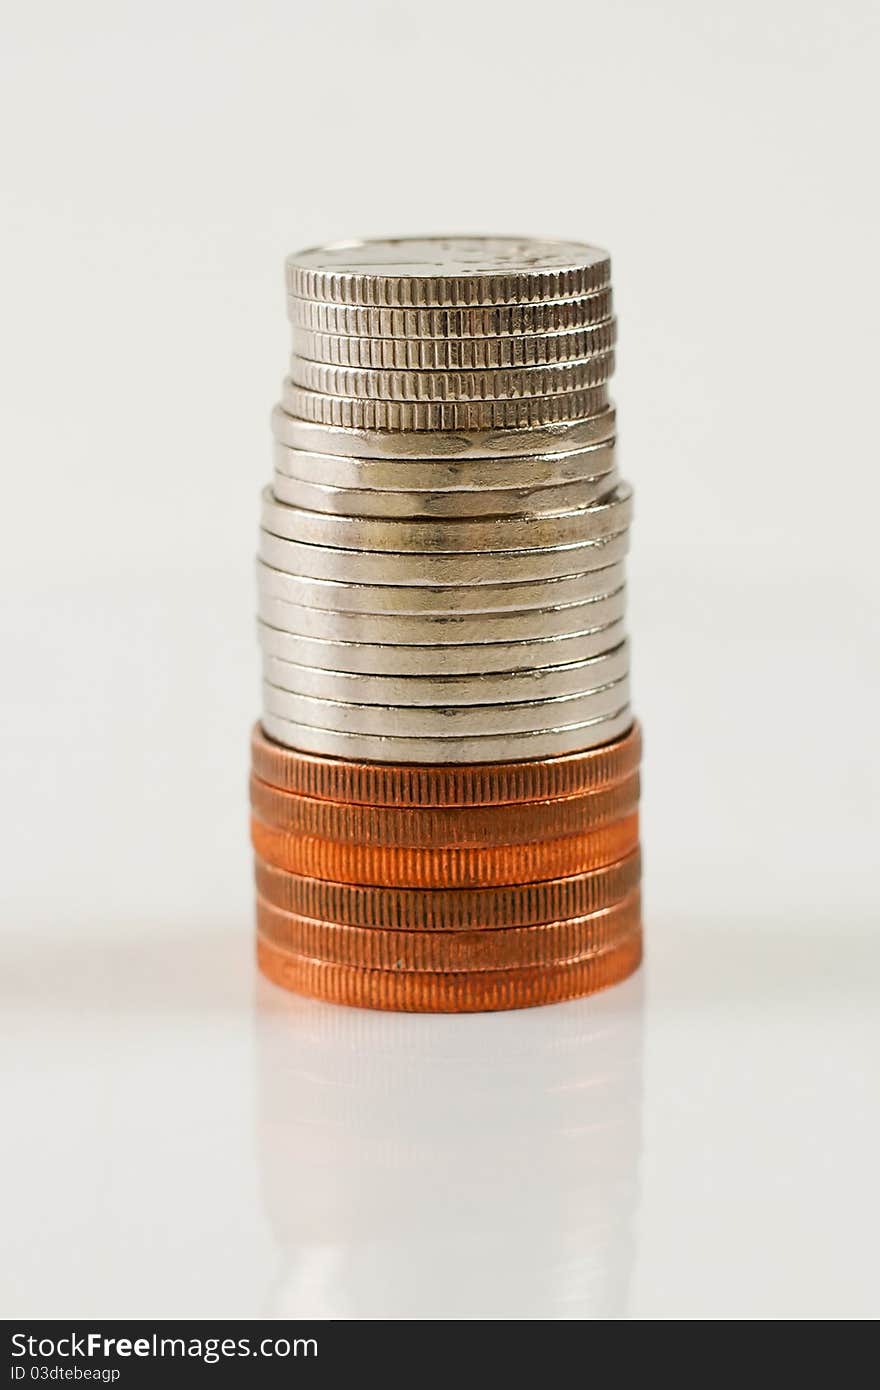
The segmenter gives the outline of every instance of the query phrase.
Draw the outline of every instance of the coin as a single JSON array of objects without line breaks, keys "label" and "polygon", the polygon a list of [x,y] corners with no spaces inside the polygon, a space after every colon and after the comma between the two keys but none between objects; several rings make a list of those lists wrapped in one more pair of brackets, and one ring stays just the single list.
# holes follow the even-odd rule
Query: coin
[{"label": "coin", "polygon": [[607,288],[585,296],[569,299],[507,305],[425,308],[401,308],[316,302],[287,295],[288,316],[295,327],[321,333],[379,339],[424,340],[486,338],[491,339],[527,335],[548,335],[569,330],[579,330],[608,319],[612,311],[612,291]]},{"label": "coin", "polygon": [[[625,779],[639,767],[642,746],[641,729],[634,723],[622,737],[604,746],[575,754],[532,761],[457,767],[414,767],[403,765],[348,762],[335,758],[317,757],[273,743],[257,723],[251,734],[252,771],[264,782],[301,795],[370,805],[405,806],[449,806],[490,805],[547,800],[583,794]],[[553,910],[549,919],[569,915],[560,910]],[[309,914],[304,907],[293,909]]]},{"label": "coin", "polygon": [[465,763],[498,761],[505,762],[518,758],[541,758],[580,751],[609,742],[627,731],[634,720],[628,701],[614,712],[569,724],[526,732],[450,737],[368,735],[299,723],[276,714],[264,703],[262,723],[267,733],[278,742],[304,751],[354,760],[366,760],[421,763]]},{"label": "coin", "polygon": [[314,362],[295,355],[291,358],[290,379],[298,387],[327,395],[368,400],[410,402],[490,402],[550,396],[587,390],[606,384],[614,370],[614,353],[610,350],[589,358],[555,364],[473,370],[445,370],[441,371],[364,368]]},{"label": "coin", "polygon": [[[323,610],[304,607],[260,593],[258,597],[259,620],[272,628],[298,636],[313,637],[321,640],[397,646],[433,646],[438,643],[464,645],[526,642],[595,631],[624,618],[626,594],[623,588],[606,595],[597,595],[578,603],[565,604],[548,609],[509,610],[440,614],[420,612],[381,614]],[[539,660],[540,648],[532,653],[520,644],[521,667],[560,665],[574,658]],[[301,661],[295,653],[273,651],[284,660]],[[475,652],[474,668],[479,670],[481,652]],[[403,675],[419,672],[399,672]]]},{"label": "coin", "polygon": [[597,687],[572,694],[510,703],[451,704],[444,706],[412,705],[389,706],[376,703],[354,703],[337,699],[324,699],[292,693],[263,680],[263,708],[269,714],[320,730],[385,737],[424,738],[455,743],[462,737],[495,736],[500,734],[541,732],[549,726],[562,728],[612,716],[630,702],[628,673]]},{"label": "coin", "polygon": [[607,499],[575,511],[536,516],[491,517],[487,519],[393,520],[332,515],[303,510],[276,501],[269,487],[264,490],[261,516],[263,529],[276,536],[314,546],[398,554],[441,555],[462,552],[493,552],[557,550],[619,534],[630,525],[632,517],[632,489],[626,484],[619,484]]},{"label": "coin", "polygon": [[333,963],[375,970],[456,972],[508,969],[582,959],[617,946],[639,930],[641,922],[640,896],[637,889],[626,899],[589,916],[526,927],[499,927],[494,930],[439,933],[364,927],[325,922],[284,912],[257,896],[257,929],[261,938],[277,949]]},{"label": "coin", "polygon": [[274,451],[275,477],[281,475],[315,485],[364,490],[409,491],[435,493],[465,493],[460,505],[485,498],[488,510],[492,508],[492,493],[513,490],[528,491],[580,482],[591,482],[615,469],[615,442],[613,438],[567,452],[514,456],[506,458],[430,458],[423,460],[393,457],[387,459],[352,457],[296,449],[276,442]]},{"label": "coin", "polygon": [[617,903],[638,887],[640,879],[640,855],[637,850],[613,864],[585,873],[536,883],[486,888],[411,889],[388,885],[377,887],[334,883],[287,872],[255,857],[255,882],[258,894],[275,907],[301,917],[370,928],[440,932],[490,930],[506,927],[522,927],[586,916]]},{"label": "coin", "polygon": [[518,671],[445,676],[388,675],[340,672],[265,655],[263,665],[264,678],[272,685],[282,690],[319,699],[396,706],[503,704],[573,695],[619,678],[629,671],[629,644],[623,643],[602,654],[583,660],[550,667],[533,667]]},{"label": "coin", "polygon": [[392,434],[387,427],[342,426],[300,417],[277,406],[270,417],[274,436],[282,444],[307,451],[330,453],[340,456],[422,461],[473,458],[511,458],[571,451],[612,439],[615,433],[616,411],[609,405],[586,418],[562,419],[549,423],[471,428],[444,426],[427,432],[410,428],[395,428]]},{"label": "coin", "polygon": [[616,321],[610,317],[586,327],[544,334],[477,337],[358,337],[294,328],[293,345],[295,354],[308,360],[345,367],[431,371],[466,370],[547,365],[589,357],[612,349],[616,340]]},{"label": "coin", "polygon": [[414,644],[410,646],[359,641],[330,641],[287,632],[263,622],[258,625],[260,644],[265,654],[312,665],[322,670],[392,676],[465,675],[527,670],[533,667],[551,667],[600,655],[618,646],[626,637],[624,622],[618,621],[586,631],[508,642],[448,643]]},{"label": "coin", "polygon": [[487,554],[482,552],[438,553],[361,551],[312,543],[299,543],[261,530],[259,537],[259,557],[271,567],[289,573],[317,579],[342,580],[364,584],[417,585],[441,587],[459,582],[464,585],[530,582],[539,580],[576,575],[615,564],[626,555],[629,543],[628,530],[580,544],[537,550],[525,549]]},{"label": "coin", "polygon": [[524,512],[534,516],[563,512],[574,512],[607,499],[621,481],[615,469],[599,477],[546,488],[496,488],[492,491],[395,492],[390,489],[342,488],[304,481],[285,473],[275,474],[271,492],[276,501],[311,512],[330,512],[336,516],[377,517],[386,520],[474,520],[478,517],[521,516]]},{"label": "coin", "polygon": [[284,988],[330,1002],[368,1008],[412,1012],[481,1012],[535,1006],[590,994],[623,980],[639,966],[643,950],[640,931],[612,949],[582,960],[515,970],[450,973],[365,970],[318,961],[312,958],[283,952],[258,936],[257,953],[259,968],[271,980]]},{"label": "coin", "polygon": [[262,824],[314,838],[360,844],[430,847],[492,846],[539,842],[586,831],[630,815],[638,808],[639,774],[636,770],[623,780],[578,796],[558,798],[548,803],[526,802],[476,807],[373,807],[304,796],[279,789],[251,775],[250,798],[252,813]]},{"label": "coin", "polygon": [[263,860],[286,871],[337,883],[414,888],[482,888],[494,885],[516,885],[580,874],[612,864],[638,849],[638,812],[585,832],[539,842],[497,846],[421,847],[348,843],[311,837],[274,827],[251,817],[251,834],[254,850]]},{"label": "coin", "polygon": [[342,241],[307,249],[289,256],[285,262],[287,290],[297,297],[318,301],[383,306],[419,307],[511,304],[579,297],[608,287],[611,263],[606,251],[581,243],[519,237],[451,236],[439,238],[404,238]]},{"label": "coin", "polygon": [[251,836],[256,858],[258,960],[271,979],[317,997],[376,1008],[457,1012],[523,1006],[589,993],[630,973],[642,957],[638,816],[640,738],[630,704],[624,563],[632,518],[632,493],[616,472],[616,413],[608,398],[617,337],[607,254],[589,246],[521,238],[443,237],[336,243],[292,255],[285,268],[294,353],[273,419],[275,479],[264,495],[257,567],[258,630],[263,666],[262,720],[252,740]]},{"label": "coin", "polygon": [[278,571],[258,560],[257,581],[260,597],[290,605],[352,613],[400,615],[421,613],[443,618],[458,614],[478,614],[498,611],[520,612],[534,608],[552,609],[583,603],[615,593],[624,588],[624,566],[619,563],[600,569],[535,583],[490,584],[430,587],[382,584],[370,585],[311,579]]},{"label": "coin", "polygon": [[583,509],[607,498],[618,485],[619,479],[615,471],[596,479],[543,489],[482,492],[417,492],[353,490],[310,484],[283,474],[276,474],[271,490],[276,501],[302,509],[338,515],[413,520],[443,518],[455,519],[528,513],[533,516]]},{"label": "coin", "polygon": [[606,385],[554,395],[494,400],[458,401],[411,401],[363,399],[321,393],[303,388],[287,378],[282,385],[281,403],[283,410],[304,420],[344,429],[409,432],[479,431],[512,430],[572,421],[597,415],[610,405]]}]

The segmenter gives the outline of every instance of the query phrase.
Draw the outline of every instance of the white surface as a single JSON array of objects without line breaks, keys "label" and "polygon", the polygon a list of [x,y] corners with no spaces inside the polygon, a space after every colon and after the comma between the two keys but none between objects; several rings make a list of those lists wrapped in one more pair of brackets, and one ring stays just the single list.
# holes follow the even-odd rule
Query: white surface
[{"label": "white surface", "polygon": [[[818,737],[828,710],[823,687],[806,680],[815,650],[804,637],[777,656],[773,639],[786,593],[716,580],[689,606],[687,580],[641,594],[632,614],[639,647],[640,710],[647,729],[645,828],[648,962],[642,977],[591,1001],[507,1015],[444,1020],[378,1016],[290,999],[253,975],[245,798],[247,738],[256,678],[246,585],[189,582],[179,598],[147,586],[53,594],[10,615],[20,701],[4,734],[3,759],[11,774],[0,960],[7,1125],[0,1302],[9,1316],[497,1315],[502,1316],[877,1316],[877,1096],[879,947],[873,869],[876,835],[876,745],[864,742],[876,669],[856,688],[866,634],[848,618],[822,656],[845,674],[854,737]],[[747,698],[742,663],[765,647],[760,671],[787,715]],[[679,660],[700,689],[692,708],[664,675]],[[679,613],[672,633],[658,619],[667,603]],[[796,605],[809,609],[822,595],[803,587]]]},{"label": "white surface", "polygon": [[[3,54],[4,127],[16,133],[5,174],[3,437],[2,942],[5,1145],[0,1303],[8,1316],[407,1314],[820,1317],[877,1315],[877,787],[876,209],[871,140],[878,38],[875,7],[747,3],[726,14],[684,0],[671,6],[558,4],[543,39],[531,9],[451,3],[431,17],[410,6],[227,4],[207,22],[198,5],[20,7]],[[253,976],[245,792],[248,728],[259,703],[252,564],[259,487],[270,472],[268,413],[287,347],[280,268],[284,251],[326,237],[453,227],[584,235],[613,249],[621,330],[620,404],[624,470],[637,487],[631,610],[637,708],[646,728],[645,813],[648,967],[635,982],[592,1001],[508,1016],[435,1020],[377,1017],[290,1000]],[[375,115],[365,123],[361,85],[344,85],[371,63],[380,74]],[[512,138],[490,145],[518,90],[530,93]],[[486,95],[439,75],[487,65]],[[380,174],[380,139],[394,142],[400,178]],[[601,145],[587,147],[585,110],[603,112]]]}]

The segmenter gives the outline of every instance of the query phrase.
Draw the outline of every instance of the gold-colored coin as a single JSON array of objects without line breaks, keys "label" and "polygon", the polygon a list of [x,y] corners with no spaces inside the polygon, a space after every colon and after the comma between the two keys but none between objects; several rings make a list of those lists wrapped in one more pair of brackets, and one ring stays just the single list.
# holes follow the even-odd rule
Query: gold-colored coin
[{"label": "gold-colored coin", "polygon": [[630,895],[640,882],[640,854],[637,850],[617,862],[587,873],[526,884],[485,888],[411,889],[392,885],[370,886],[336,883],[283,871],[256,856],[255,881],[259,896],[274,907],[296,916],[353,926],[406,931],[455,932],[529,926],[587,916],[599,912]]},{"label": "gold-colored coin", "polygon": [[553,333],[482,337],[431,337],[427,338],[359,337],[294,328],[293,351],[303,359],[342,367],[424,371],[477,370],[539,366],[587,358],[608,352],[616,343],[616,320],[608,318],[587,326]]},{"label": "gold-colored coin", "polygon": [[458,847],[419,847],[354,844],[328,840],[283,830],[251,817],[251,837],[256,854],[273,865],[293,873],[344,883],[367,885],[396,885],[409,888],[483,887],[494,885],[522,884],[583,873],[615,862],[634,851],[639,843],[638,812],[634,812],[617,821],[583,833],[530,844]]},{"label": "gold-colored coin", "polygon": [[641,728],[635,722],[628,732],[614,742],[582,752],[553,758],[469,765],[422,765],[361,762],[304,753],[284,746],[267,737],[258,723],[252,731],[251,750],[253,773],[264,782],[301,795],[374,806],[482,806],[518,802],[531,802],[584,794],[623,780],[638,768],[642,749]]},{"label": "gold-colored coin", "polygon": [[330,1002],[359,1007],[410,1012],[458,1013],[502,1010],[535,1006],[587,995],[621,981],[636,970],[642,957],[642,938],[640,930],[609,950],[580,960],[506,970],[462,972],[402,972],[364,969],[330,963],[280,950],[263,939],[257,938],[258,966],[269,979],[284,988]]}]

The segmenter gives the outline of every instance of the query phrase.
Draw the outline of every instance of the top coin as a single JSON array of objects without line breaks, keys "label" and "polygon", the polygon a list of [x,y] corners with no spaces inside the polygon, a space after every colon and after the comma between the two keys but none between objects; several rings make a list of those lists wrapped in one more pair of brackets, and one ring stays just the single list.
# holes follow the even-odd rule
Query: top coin
[{"label": "top coin", "polygon": [[392,307],[446,307],[514,304],[581,297],[606,288],[610,279],[610,258],[605,251],[582,243],[514,237],[452,237],[341,241],[293,254],[286,259],[286,282],[289,293],[307,300],[356,305]]}]

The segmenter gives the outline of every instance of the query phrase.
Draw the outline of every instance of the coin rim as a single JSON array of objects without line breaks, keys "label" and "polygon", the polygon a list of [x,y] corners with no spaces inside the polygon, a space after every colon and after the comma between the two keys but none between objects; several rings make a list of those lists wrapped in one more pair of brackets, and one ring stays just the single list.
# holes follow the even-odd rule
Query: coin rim
[{"label": "coin rim", "polygon": [[279,539],[329,550],[353,551],[361,555],[380,552],[383,557],[419,555],[426,556],[559,553],[627,531],[633,520],[633,488],[626,480],[619,480],[609,495],[580,508],[534,516],[521,513],[496,517],[449,517],[428,519],[363,517],[311,511],[277,500],[269,484],[262,491],[260,529]]},{"label": "coin rim", "polygon": [[[542,733],[548,726],[545,722],[549,717],[559,731],[599,719],[630,703],[630,674],[628,664],[622,674],[595,687],[569,694],[500,703],[435,705],[387,705],[299,695],[262,680],[263,709],[291,722],[321,730],[381,737],[423,738],[457,744],[460,738]],[[397,735],[396,729],[408,730]],[[300,712],[288,715],[285,710]]]},{"label": "coin rim", "polygon": [[536,582],[524,581],[504,584],[420,586],[384,584],[362,584],[338,580],[318,580],[278,570],[256,557],[258,596],[288,605],[328,612],[383,616],[446,618],[537,611],[557,611],[561,608],[571,608],[626,590],[624,561],[615,562],[605,568]]},{"label": "coin rim", "polygon": [[588,915],[623,899],[641,883],[641,850],[637,849],[611,864],[581,874],[524,884],[483,888],[426,889],[340,884],[283,870],[254,854],[254,888],[270,904],[295,916],[377,929],[433,931],[491,931],[503,926],[529,926]]},{"label": "coin rim", "polygon": [[273,437],[281,444],[313,453],[329,453],[344,457],[428,462],[446,460],[485,458],[498,459],[573,452],[595,444],[606,443],[616,438],[616,408],[611,403],[593,415],[528,426],[423,431],[374,429],[360,426],[334,426],[288,413],[280,404],[273,408],[271,419]]},{"label": "coin rim", "polygon": [[[463,307],[534,302],[583,297],[610,285],[611,267],[610,254],[602,248],[563,239],[510,236],[465,236],[453,234],[440,236],[412,236],[400,238],[362,238],[313,246],[289,254],[285,259],[285,284],[290,295],[314,301],[387,307]],[[329,269],[304,262],[305,258],[354,247],[440,242],[517,242],[571,249],[575,254],[557,267],[536,264],[515,269],[481,270],[416,275],[393,272],[393,261],[385,271]]]},{"label": "coin rim", "polygon": [[503,926],[490,931],[433,932],[357,926],[304,917],[280,909],[256,894],[256,924],[258,936],[279,950],[332,963],[379,970],[462,972],[519,968],[586,958],[616,946],[641,927],[641,893],[637,886],[625,898],[587,915],[523,927]]},{"label": "coin rim", "polygon": [[579,327],[541,333],[431,338],[355,335],[311,329],[294,323],[292,334],[293,354],[306,360],[340,367],[380,370],[436,371],[487,370],[558,364],[567,361],[586,359],[613,349],[617,341],[617,319],[610,316]]},{"label": "coin rim", "polygon": [[516,971],[474,972],[446,975],[439,972],[406,972],[364,971],[283,953],[257,938],[257,960],[260,971],[277,986],[321,1000],[350,1006],[406,1012],[456,1013],[496,1011],[542,1005],[588,995],[623,981],[639,967],[644,949],[641,930],[619,946],[585,960]]},{"label": "coin rim", "polygon": [[446,807],[481,806],[549,800],[595,790],[622,779],[640,766],[643,743],[641,725],[635,719],[630,729],[617,740],[589,750],[540,760],[462,765],[453,769],[447,764],[432,766],[354,761],[296,751],[269,738],[257,721],[251,733],[251,756],[253,768],[262,781],[288,791],[330,800],[380,806]]},{"label": "coin rim", "polygon": [[258,554],[271,568],[309,578],[334,580],[345,579],[355,583],[386,583],[437,588],[459,581],[464,585],[531,582],[577,575],[595,569],[603,569],[623,558],[629,550],[629,524],[623,530],[565,546],[502,551],[400,552],[368,551],[297,541],[259,529]]},{"label": "coin rim", "polygon": [[437,435],[449,431],[482,431],[513,430],[560,423],[572,423],[601,414],[610,405],[607,384],[553,395],[492,400],[460,401],[396,401],[369,399],[327,394],[303,388],[286,378],[282,384],[281,406],[283,411],[308,422],[323,424],[331,428],[375,430],[401,434],[414,433]]},{"label": "coin rim", "polygon": [[638,808],[640,794],[640,774],[637,768],[626,777],[590,791],[547,801],[515,802],[490,806],[423,807],[373,806],[308,797],[272,786],[251,773],[249,785],[249,799],[252,815],[263,825],[312,838],[350,844],[390,845],[400,848],[445,848],[531,844],[581,833],[622,819]]},{"label": "coin rim", "polygon": [[273,473],[319,485],[327,485],[349,490],[463,493],[467,494],[554,487],[601,478],[617,470],[616,437],[612,436],[571,450],[500,457],[390,458],[314,452],[273,440]]},{"label": "coin rim", "polygon": [[495,339],[511,337],[541,336],[563,331],[589,327],[613,316],[614,308],[613,288],[610,284],[589,294],[563,299],[480,306],[365,306],[309,300],[287,293],[287,317],[294,327],[346,337],[360,337],[402,341],[441,341],[445,339]]},{"label": "coin rim", "polygon": [[595,655],[549,667],[529,666],[519,671],[438,675],[431,676],[339,671],[262,652],[263,677],[271,686],[290,693],[354,704],[378,704],[383,706],[432,707],[513,704],[569,696],[603,687],[630,671],[630,647],[626,637],[619,644]]},{"label": "coin rim", "polygon": [[609,382],[615,371],[615,350],[608,348],[589,357],[543,364],[515,365],[502,367],[422,369],[361,367],[315,361],[293,353],[290,360],[289,380],[298,388],[319,394],[356,400],[407,404],[504,402],[565,395],[601,387]]},{"label": "coin rim", "polygon": [[493,735],[489,734],[446,738],[406,736],[402,737],[354,734],[317,726],[300,724],[273,714],[264,708],[261,718],[264,727],[280,742],[290,739],[292,746],[319,753],[382,761],[424,763],[446,762],[452,765],[480,761],[509,761],[512,748],[521,748],[523,758],[540,757],[581,750],[608,742],[626,730],[634,717],[628,701],[621,709],[609,715],[558,728]]}]

